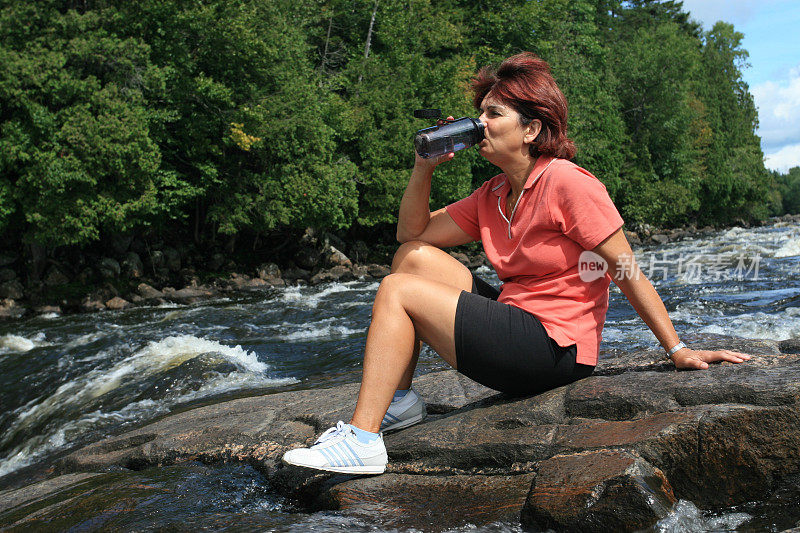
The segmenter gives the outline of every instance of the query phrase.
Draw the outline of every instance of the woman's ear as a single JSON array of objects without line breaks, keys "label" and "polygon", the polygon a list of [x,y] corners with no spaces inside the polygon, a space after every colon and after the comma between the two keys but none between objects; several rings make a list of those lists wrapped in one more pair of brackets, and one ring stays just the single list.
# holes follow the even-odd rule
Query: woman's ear
[{"label": "woman's ear", "polygon": [[542,128],[542,124],[541,120],[537,119],[533,119],[527,126],[527,130],[524,137],[524,141],[527,145],[533,143],[540,133]]}]

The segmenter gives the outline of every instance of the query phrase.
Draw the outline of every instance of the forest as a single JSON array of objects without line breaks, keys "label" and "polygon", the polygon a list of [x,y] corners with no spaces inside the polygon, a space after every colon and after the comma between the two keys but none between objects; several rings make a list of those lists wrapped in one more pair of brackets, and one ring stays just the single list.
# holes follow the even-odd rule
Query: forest
[{"label": "forest", "polygon": [[[0,225],[5,249],[34,245],[49,250],[97,246],[118,235],[155,236],[200,247],[258,248],[260,243],[292,240],[307,228],[329,231],[345,239],[381,240],[392,234],[399,202],[413,164],[413,132],[430,124],[411,115],[415,108],[437,107],[454,116],[478,116],[470,104],[469,81],[478,68],[527,49],[547,60],[570,105],[570,134],[579,149],[575,161],[602,180],[627,223],[663,226],[746,224],[800,209],[800,168],[783,175],[766,169],[757,133],[758,113],[742,73],[749,60],[739,32],[723,21],[706,31],[684,11],[681,2],[650,0],[483,0],[463,3],[450,0],[209,0],[190,2],[171,0],[47,0],[28,2],[3,0],[0,15]],[[469,149],[435,172],[431,205],[436,208],[467,195],[497,170]]]}]

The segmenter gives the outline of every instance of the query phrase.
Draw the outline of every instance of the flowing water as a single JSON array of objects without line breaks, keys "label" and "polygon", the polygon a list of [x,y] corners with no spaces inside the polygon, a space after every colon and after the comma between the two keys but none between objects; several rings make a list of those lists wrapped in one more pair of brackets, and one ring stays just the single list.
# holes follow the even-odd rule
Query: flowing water
[{"label": "flowing water", "polygon": [[[69,316],[50,314],[0,325],[0,488],[22,468],[45,463],[62,452],[195,404],[278,391],[322,387],[357,381],[371,305],[378,283],[370,280],[271,290],[184,306],[175,305]],[[660,246],[635,247],[637,261],[663,298],[679,334],[687,340],[698,334],[722,334],[754,339],[781,340],[800,336],[800,226],[780,221],[757,229],[736,228]],[[194,465],[105,474],[77,483],[68,506],[47,516],[48,528],[195,529],[253,529],[283,531],[381,530],[379,517],[369,524],[332,513],[302,513],[273,492],[259,473],[244,465]],[[754,502],[736,509],[700,511],[689,502],[680,502],[652,531],[777,530],[793,526],[800,518],[795,496],[773,502]],[[655,348],[658,343],[614,284],[600,354]],[[420,374],[448,366],[427,348],[420,357]],[[517,525],[500,523],[477,528],[481,531],[520,531]],[[477,271],[495,285],[499,282],[488,268]],[[476,531],[467,525],[457,531]]]}]

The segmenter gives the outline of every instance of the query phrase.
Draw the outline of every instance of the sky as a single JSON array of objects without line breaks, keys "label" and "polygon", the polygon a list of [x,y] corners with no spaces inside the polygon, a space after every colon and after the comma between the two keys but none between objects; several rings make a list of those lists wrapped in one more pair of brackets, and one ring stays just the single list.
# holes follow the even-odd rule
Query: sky
[{"label": "sky", "polygon": [[800,165],[800,0],[683,0],[684,10],[689,12],[692,18],[702,23],[705,29],[710,29],[717,20],[733,23],[735,29],[744,34],[743,47],[750,53],[749,62],[751,66],[743,71],[743,77],[749,86],[759,112],[759,134],[767,168],[786,172],[789,168]]}]

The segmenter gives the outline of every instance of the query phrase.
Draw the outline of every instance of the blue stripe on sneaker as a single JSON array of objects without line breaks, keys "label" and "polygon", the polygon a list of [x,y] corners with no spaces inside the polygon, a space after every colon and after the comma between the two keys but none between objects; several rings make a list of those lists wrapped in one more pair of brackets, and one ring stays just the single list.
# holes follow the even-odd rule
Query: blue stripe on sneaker
[{"label": "blue stripe on sneaker", "polygon": [[328,462],[329,466],[335,466],[333,461],[327,450],[323,449],[319,449],[318,451],[322,454],[327,462]]},{"label": "blue stripe on sneaker", "polygon": [[401,420],[397,417],[388,413],[385,415],[391,419],[389,420],[393,420],[391,421],[397,422]]},{"label": "blue stripe on sneaker", "polygon": [[346,460],[340,448],[339,442],[328,449],[331,453],[335,454],[341,464],[336,465],[341,467],[348,466],[352,466]]},{"label": "blue stripe on sneaker", "polygon": [[325,448],[324,451],[330,465],[330,466],[337,467],[341,466],[340,464],[341,460],[332,452],[331,448]]},{"label": "blue stripe on sneaker", "polygon": [[355,460],[360,466],[364,466],[363,462],[361,460],[353,449],[347,441],[342,441],[342,442],[350,452]]}]

